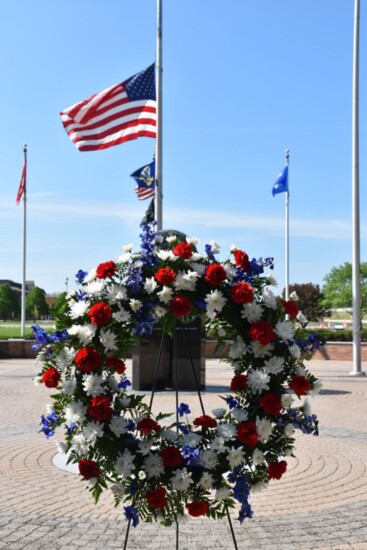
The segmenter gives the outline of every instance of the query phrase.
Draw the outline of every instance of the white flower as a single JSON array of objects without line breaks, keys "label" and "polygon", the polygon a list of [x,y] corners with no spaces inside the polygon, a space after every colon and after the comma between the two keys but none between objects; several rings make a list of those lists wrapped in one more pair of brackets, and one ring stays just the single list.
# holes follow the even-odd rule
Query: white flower
[{"label": "white flower", "polygon": [[244,304],[242,310],[241,317],[248,320],[251,323],[260,320],[263,312],[263,310],[262,306],[254,301],[255,302]]},{"label": "white flower", "polygon": [[210,292],[210,293],[206,295],[205,300],[207,304],[207,315],[209,318],[213,317],[214,313],[220,313],[225,305],[227,301],[223,294],[220,290],[216,289]]},{"label": "white flower", "polygon": [[89,443],[94,443],[98,437],[102,437],[104,434],[103,428],[103,424],[99,422],[91,421],[93,422],[88,422],[88,423],[83,429],[83,435],[85,438]]},{"label": "white flower", "polygon": [[152,441],[148,439],[147,439],[140,440],[138,446],[138,452],[144,456],[144,455],[148,455],[151,449],[152,445]]},{"label": "white flower", "polygon": [[129,303],[131,308],[134,312],[136,312],[140,310],[142,306],[142,302],[140,300],[134,299],[130,299]]},{"label": "white flower", "polygon": [[87,488],[91,490],[92,489],[93,489],[98,482],[98,477],[93,477],[88,480],[87,481]]},{"label": "white flower", "polygon": [[116,473],[121,475],[126,478],[129,477],[135,468],[134,460],[135,456],[126,448],[123,454],[119,453],[115,466]]},{"label": "white flower", "polygon": [[242,422],[247,420],[248,418],[248,412],[243,409],[238,407],[234,407],[231,411],[232,416],[239,422]]},{"label": "white flower", "polygon": [[91,269],[89,273],[88,273],[84,279],[85,284],[86,283],[90,283],[90,282],[95,280],[96,278],[96,268],[92,268],[94,269]]},{"label": "white flower", "polygon": [[214,480],[211,474],[204,472],[199,482],[199,484],[202,488],[203,490],[207,491],[211,489],[212,489]]},{"label": "white flower", "polygon": [[211,449],[217,452],[217,453],[221,453],[227,450],[227,448],[225,445],[225,439],[221,437],[217,436],[216,436],[212,442],[211,445]]},{"label": "white flower", "polygon": [[141,480],[147,479],[145,478],[147,477],[145,472],[141,470],[138,473],[138,478]]},{"label": "white flower", "polygon": [[231,448],[228,452],[227,457],[229,464],[231,468],[232,469],[237,466],[244,462],[245,458],[245,455],[243,451],[243,446],[236,448]]},{"label": "white flower", "polygon": [[66,406],[64,411],[65,415],[65,423],[69,426],[74,423],[76,423],[84,421],[86,415],[87,407],[83,405],[83,402],[79,400],[73,402]]},{"label": "white flower", "polygon": [[118,400],[118,401],[122,408],[126,408],[129,407],[130,403],[130,399],[129,397],[125,397]]},{"label": "white flower", "polygon": [[166,241],[170,244],[172,244],[176,242],[177,238],[177,236],[175,235],[170,235],[166,237]]},{"label": "white flower", "polygon": [[284,434],[288,437],[292,437],[295,432],[295,430],[292,424],[287,424],[284,429]]},{"label": "white flower", "polygon": [[277,281],[274,276],[270,271],[266,276],[266,281],[269,286],[272,286],[277,287],[278,285]]},{"label": "white flower", "polygon": [[196,283],[199,276],[198,272],[192,271],[185,272],[179,272],[173,284],[173,285],[176,290],[181,290],[194,291],[196,288]]},{"label": "white flower", "polygon": [[170,302],[171,298],[172,300],[173,290],[167,286],[163,286],[163,289],[159,292],[157,293],[161,301],[161,302],[166,303]]},{"label": "white flower", "polygon": [[195,448],[202,439],[202,436],[199,435],[195,433],[190,432],[189,434],[185,435],[182,439],[182,444],[183,446],[188,445],[191,447]]},{"label": "white flower", "polygon": [[88,295],[92,295],[95,296],[99,294],[100,294],[103,289],[104,284],[103,280],[96,280],[91,282],[86,286],[85,291],[86,291]]},{"label": "white flower", "polygon": [[78,455],[82,455],[88,452],[88,446],[85,437],[81,434],[77,434],[79,435],[74,435],[71,445],[71,450],[75,452]]},{"label": "white flower", "polygon": [[235,244],[231,244],[230,248],[230,252],[233,253],[237,250],[238,250],[238,248]]},{"label": "white flower", "polygon": [[261,442],[265,442],[270,436],[273,430],[272,426],[271,421],[270,421],[266,419],[259,419],[259,417],[256,421],[256,428]]},{"label": "white flower", "polygon": [[259,358],[270,356],[273,350],[274,346],[271,344],[263,345],[259,342],[258,341],[254,341],[250,343],[249,349],[254,356],[254,357]]},{"label": "white flower", "polygon": [[210,244],[211,248],[211,252],[214,254],[218,254],[219,253],[221,248],[219,244],[216,242],[212,240],[211,240],[209,244]]},{"label": "white flower", "polygon": [[68,334],[72,336],[76,336],[79,340],[82,346],[86,346],[92,339],[95,335],[96,331],[96,327],[91,324],[84,324],[83,326],[77,325],[72,325],[68,330]]},{"label": "white flower", "polygon": [[179,436],[176,431],[169,429],[164,429],[166,430],[162,430],[161,433],[162,438],[166,440],[167,441],[175,441],[177,440]]},{"label": "white flower", "polygon": [[100,341],[104,347],[106,351],[113,351],[118,349],[116,343],[116,335],[110,330],[102,329],[99,337]]},{"label": "white flower", "polygon": [[299,299],[298,295],[296,291],[292,291],[289,297],[289,299],[294,301],[298,301]]},{"label": "white flower", "polygon": [[219,408],[212,409],[212,411],[213,415],[217,418],[222,418],[226,412],[227,412],[225,408],[221,407]]},{"label": "white flower", "polygon": [[313,397],[317,395],[320,391],[323,385],[321,381],[320,380],[316,380],[313,384],[313,385],[310,390],[310,393]]},{"label": "white flower", "polygon": [[229,497],[231,493],[230,489],[227,487],[222,487],[218,489],[217,490],[215,494],[215,499],[218,500],[223,500]]},{"label": "white flower", "polygon": [[196,262],[202,259],[202,254],[195,252],[194,251],[189,259],[189,263],[194,262]]},{"label": "white flower", "polygon": [[66,454],[68,450],[68,444],[63,441],[57,441],[56,445],[57,447],[58,452],[61,454]]},{"label": "white flower", "polygon": [[73,319],[77,319],[78,317],[82,317],[85,315],[89,308],[89,304],[85,301],[81,300],[82,301],[73,302],[73,303],[69,305],[70,311],[70,317]]},{"label": "white flower", "polygon": [[129,421],[124,418],[118,416],[114,416],[110,421],[109,425],[114,434],[118,437],[128,432]]},{"label": "white flower", "polygon": [[70,364],[71,364],[75,356],[76,352],[74,348],[70,348],[66,346],[59,351],[57,356],[55,359],[56,365],[57,365],[59,369],[63,370]]},{"label": "white flower", "polygon": [[121,264],[125,264],[129,263],[129,262],[131,258],[131,253],[129,252],[125,252],[116,259],[117,263]]},{"label": "white flower", "polygon": [[264,390],[268,390],[269,388],[268,381],[269,383],[269,376],[264,369],[255,370],[251,371],[248,375],[248,383],[251,389],[254,394],[260,393]]},{"label": "white flower", "polygon": [[289,447],[284,449],[284,453],[283,453],[285,457],[288,456],[294,456],[293,453],[293,449]]},{"label": "white flower", "polygon": [[46,410],[48,414],[50,414],[55,411],[54,407],[54,404],[52,403],[50,403],[46,405]]},{"label": "white flower", "polygon": [[276,309],[277,308],[277,304],[275,295],[273,293],[269,288],[265,287],[262,294],[263,300],[265,305],[272,309]]},{"label": "white flower", "polygon": [[131,320],[131,316],[130,312],[129,312],[123,308],[122,308],[118,311],[113,313],[112,317],[118,322],[121,323],[129,322]]},{"label": "white flower", "polygon": [[306,369],[302,366],[298,366],[297,370],[297,374],[298,376],[302,376],[307,377],[307,373]]},{"label": "white flower", "polygon": [[241,337],[237,336],[236,338],[231,345],[230,345],[228,354],[230,358],[234,359],[239,358],[241,358],[246,352],[246,346]]},{"label": "white flower", "polygon": [[167,314],[167,310],[161,306],[156,306],[154,313],[156,318],[159,319]]},{"label": "white flower", "polygon": [[236,435],[237,431],[236,426],[230,423],[222,423],[217,426],[216,430],[219,436],[223,438],[224,440],[228,440],[233,439]]},{"label": "white flower", "polygon": [[132,252],[133,248],[133,243],[130,243],[126,244],[122,246],[122,250],[125,252]]},{"label": "white flower", "polygon": [[285,366],[283,357],[275,356],[274,356],[264,362],[264,369],[267,373],[272,374],[278,374],[282,372]]},{"label": "white flower", "polygon": [[157,257],[163,261],[169,260],[172,261],[176,261],[178,257],[174,255],[172,251],[170,249],[169,251],[160,249],[161,250],[157,250],[156,253]]},{"label": "white flower", "polygon": [[70,396],[74,394],[76,387],[76,379],[74,375],[73,375],[69,377],[71,378],[65,378],[61,386],[63,393]]},{"label": "white flower", "polygon": [[284,341],[293,339],[294,334],[294,328],[289,321],[278,321],[275,327],[274,331],[279,337],[281,339]]},{"label": "white flower", "polygon": [[260,481],[251,486],[251,494],[259,493],[260,492],[267,488],[267,483],[263,481]]},{"label": "white flower", "polygon": [[261,450],[257,449],[255,449],[253,453],[253,462],[257,465],[262,464],[265,462],[265,458],[263,453]]},{"label": "white flower", "polygon": [[189,263],[191,268],[197,273],[201,276],[205,273],[206,267],[205,265],[191,261],[192,258],[190,258],[190,262]]},{"label": "white flower", "polygon": [[125,494],[125,485],[122,483],[115,483],[110,486],[110,490],[114,493],[113,494],[121,498],[123,498]]},{"label": "white flower", "polygon": [[296,359],[299,359],[301,356],[301,351],[298,345],[297,344],[293,344],[293,345],[289,347],[289,351],[292,357]]},{"label": "white flower", "polygon": [[160,475],[164,473],[164,468],[162,459],[160,455],[156,454],[149,454],[144,462],[144,469],[146,473],[148,478],[160,477]]},{"label": "white flower", "polygon": [[196,237],[188,237],[190,236],[186,237],[186,242],[193,246],[196,246],[200,241],[201,240]]},{"label": "white flower", "polygon": [[73,289],[69,291],[66,295],[66,300],[69,301],[73,298],[73,300],[76,296],[76,290]]},{"label": "white flower", "polygon": [[152,294],[157,287],[158,286],[156,281],[153,276],[149,278],[147,278],[144,283],[144,287],[145,291],[149,294]]},{"label": "white flower", "polygon": [[213,449],[208,449],[200,453],[200,459],[205,469],[215,469],[218,463],[217,455]]},{"label": "white flower", "polygon": [[85,391],[88,396],[97,396],[106,392],[102,386],[103,376],[95,374],[83,374],[83,382],[82,384]]},{"label": "white flower", "polygon": [[223,266],[224,270],[225,269],[227,277],[229,280],[233,279],[236,275],[237,273],[235,267],[234,269],[230,263],[225,263]]},{"label": "white flower", "polygon": [[122,286],[117,284],[111,284],[107,289],[107,300],[110,304],[114,304],[127,298],[127,293],[126,289]]},{"label": "white flower", "polygon": [[299,311],[296,318],[297,318],[297,321],[302,325],[306,325],[308,323],[308,319],[305,316],[301,311]]},{"label": "white flower", "polygon": [[282,394],[281,399],[282,407],[285,409],[289,409],[294,401],[294,397],[289,393],[285,393],[287,394]]},{"label": "white flower", "polygon": [[302,407],[304,415],[307,416],[309,416],[311,413],[311,406],[308,400],[309,399],[305,399],[305,400]]},{"label": "white flower", "polygon": [[118,385],[119,381],[117,380],[113,374],[112,374],[106,378],[106,381],[108,386],[113,392],[117,392],[119,390]]},{"label": "white flower", "polygon": [[183,470],[174,470],[173,475],[170,480],[174,489],[177,490],[184,491],[188,491],[189,487],[193,482],[191,478],[192,474],[191,472],[188,472],[186,468],[181,469]]}]

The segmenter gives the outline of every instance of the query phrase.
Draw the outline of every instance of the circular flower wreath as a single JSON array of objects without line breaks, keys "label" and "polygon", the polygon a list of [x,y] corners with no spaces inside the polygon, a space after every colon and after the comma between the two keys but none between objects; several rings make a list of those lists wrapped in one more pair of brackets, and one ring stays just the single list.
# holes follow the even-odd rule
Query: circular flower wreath
[{"label": "circular flower wreath", "polygon": [[[77,275],[82,290],[68,294],[64,313],[57,319],[63,328],[50,335],[38,326],[33,326],[43,367],[37,380],[55,391],[47,416],[42,416],[42,430],[48,439],[63,424],[65,432],[64,440],[58,443],[59,450],[68,454],[68,460],[79,465],[79,471],[96,501],[105,488],[113,490],[116,505],[123,503],[126,517],[135,527],[140,520],[149,522],[158,518],[166,526],[185,515],[221,518],[239,502],[239,521],[252,516],[248,494],[264,488],[271,479],[279,479],[287,469],[286,457],[293,453],[295,428],[317,435],[317,420],[303,396],[318,391],[320,384],[302,363],[321,343],[315,334],[304,340],[296,340],[296,329],[305,319],[299,311],[295,300],[284,301],[274,295],[270,287],[277,284],[273,276],[264,274],[264,267],[272,268],[272,258],[250,260],[244,251],[232,247],[230,257],[222,263],[216,260],[220,247],[214,242],[205,246],[205,256],[196,251],[197,239],[189,238],[179,243],[176,235],[162,237],[148,225],[143,227],[141,251],[133,255],[131,245],[125,246],[123,254],[115,261],[106,261],[89,273],[80,270]],[[128,390],[132,383],[126,378],[124,359],[139,335],[151,333],[156,324],[171,336],[176,323],[189,321],[198,316],[202,317],[220,345],[231,341],[225,360],[233,366],[234,374],[221,407],[189,421],[190,405],[182,402],[175,413],[161,413],[154,417],[142,394],[135,394]]]}]

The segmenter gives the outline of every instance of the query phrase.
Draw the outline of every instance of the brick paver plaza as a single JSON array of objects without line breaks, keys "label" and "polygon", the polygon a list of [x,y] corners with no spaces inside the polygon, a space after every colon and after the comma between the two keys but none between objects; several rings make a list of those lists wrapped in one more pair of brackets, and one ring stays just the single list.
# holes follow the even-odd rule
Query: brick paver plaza
[{"label": "brick paver plaza", "polygon": [[[250,497],[255,516],[241,525],[233,518],[233,523],[239,550],[348,550],[367,550],[367,427],[366,423],[367,401],[367,377],[350,377],[351,362],[314,361],[310,364],[311,369],[323,382],[323,391],[312,401],[313,409],[320,419],[320,437],[297,434],[296,457],[289,459],[288,471],[280,481],[273,481],[267,491]],[[55,550],[78,549],[97,550],[122,549],[127,523],[120,508],[113,508],[111,495],[104,495],[96,507],[78,475],[57,468],[52,461],[56,451],[54,438],[47,442],[42,434],[38,434],[40,416],[45,410],[50,391],[43,387],[35,387],[32,379],[36,373],[34,360],[0,360],[0,549]],[[228,522],[216,522],[205,519],[188,519],[179,527],[179,549],[184,550],[234,548]],[[176,528],[141,524],[130,532],[127,549],[151,549],[170,550],[176,547]],[[207,360],[207,390],[202,394],[207,413],[221,404],[218,394],[226,392],[232,368],[215,360]],[[169,411],[174,410],[174,396],[167,392],[155,394],[154,408]],[[199,404],[194,392],[185,392],[179,396],[199,414]]]}]

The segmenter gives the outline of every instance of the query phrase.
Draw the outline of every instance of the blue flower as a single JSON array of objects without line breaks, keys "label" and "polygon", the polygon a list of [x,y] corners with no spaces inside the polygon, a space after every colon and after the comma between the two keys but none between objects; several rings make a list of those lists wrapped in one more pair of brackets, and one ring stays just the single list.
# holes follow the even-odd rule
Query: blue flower
[{"label": "blue flower", "polygon": [[139,522],[138,510],[132,506],[124,506],[124,514],[126,518],[128,521],[132,521],[133,527],[137,526]]},{"label": "blue flower", "polygon": [[41,431],[40,429],[38,433],[39,433],[43,432],[48,440],[51,437],[55,434],[55,429],[60,423],[58,418],[55,412],[51,412],[46,418],[43,414],[41,417],[41,420],[40,425],[42,425]]},{"label": "blue flower", "polygon": [[75,276],[77,281],[79,284],[83,283],[83,282],[85,278],[88,274],[89,273],[80,269],[76,274]]},{"label": "blue flower", "polygon": [[67,429],[67,435],[69,435],[70,436],[75,430],[77,426],[75,423],[72,423]]},{"label": "blue flower", "polygon": [[184,435],[188,435],[189,434],[189,430],[186,426],[182,424],[178,424],[177,427],[177,429],[181,431]]},{"label": "blue flower", "polygon": [[196,467],[201,466],[201,464],[199,456],[199,449],[195,449],[189,446],[190,445],[185,445],[182,449],[182,455],[187,465],[192,467]]},{"label": "blue flower", "polygon": [[228,405],[230,409],[236,408],[238,404],[238,401],[231,396],[227,396],[225,399],[225,400]]},{"label": "blue flower", "polygon": [[130,381],[127,379],[121,379],[119,383],[118,384],[118,388],[122,389],[126,389],[127,387],[132,385]]},{"label": "blue flower", "polygon": [[205,246],[205,250],[208,257],[211,261],[216,261],[216,259],[212,251],[212,246],[210,244],[206,244]]},{"label": "blue flower", "polygon": [[136,427],[136,426],[135,422],[131,419],[129,419],[128,424],[128,430],[130,431],[134,431]]},{"label": "blue flower", "polygon": [[84,300],[87,295],[87,293],[83,291],[78,292],[80,293],[76,293],[76,297],[77,297],[79,301],[84,301]]},{"label": "blue flower", "polygon": [[184,416],[184,414],[190,414],[191,412],[191,411],[188,405],[184,403],[181,403],[179,407],[177,408],[177,412],[178,412],[180,417]]},{"label": "blue flower", "polygon": [[206,309],[207,307],[207,305],[204,299],[202,298],[197,298],[194,302],[194,306],[199,309]]},{"label": "blue flower", "polygon": [[34,337],[38,343],[32,346],[32,351],[36,351],[38,349],[42,348],[42,344],[47,343],[53,343],[58,341],[62,342],[68,339],[68,334],[65,329],[61,331],[56,331],[54,334],[48,333],[41,327],[38,325],[32,325],[31,328],[33,332]]}]

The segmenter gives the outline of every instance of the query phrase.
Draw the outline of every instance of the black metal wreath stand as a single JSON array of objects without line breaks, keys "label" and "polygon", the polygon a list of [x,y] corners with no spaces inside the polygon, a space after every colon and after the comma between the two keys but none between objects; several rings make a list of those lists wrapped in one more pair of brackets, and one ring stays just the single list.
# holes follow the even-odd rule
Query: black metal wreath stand
[{"label": "black metal wreath stand", "polygon": [[[182,330],[187,356],[190,364],[201,409],[204,416],[205,412],[198,379],[195,370],[193,360],[188,341],[184,324],[180,321],[178,321],[178,325]],[[178,372],[177,346],[176,337],[176,330],[172,338],[173,342],[172,358],[175,374],[175,389],[176,411],[176,425],[179,421],[179,415],[178,411],[179,407]],[[156,392],[156,389],[163,348],[166,338],[166,334],[163,330],[162,334],[154,375],[149,406],[149,412],[151,412],[154,396]],[[230,515],[227,508],[227,516],[234,545],[235,550],[238,550],[237,543]],[[129,519],[125,537],[124,550],[126,550],[127,546],[131,523],[131,519]],[[179,524],[176,518],[176,550],[179,550]]]}]

